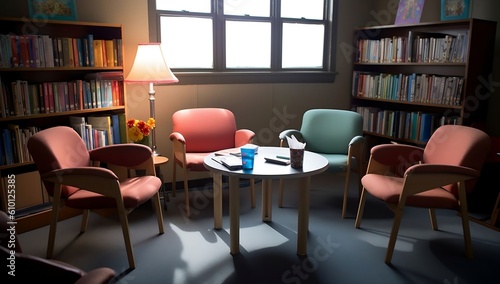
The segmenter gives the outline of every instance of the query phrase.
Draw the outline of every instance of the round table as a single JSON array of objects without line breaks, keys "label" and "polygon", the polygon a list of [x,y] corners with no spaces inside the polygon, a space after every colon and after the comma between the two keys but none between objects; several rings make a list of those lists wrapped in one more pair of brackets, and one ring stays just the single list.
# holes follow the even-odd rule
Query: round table
[{"label": "round table", "polygon": [[204,160],[204,166],[213,173],[214,203],[214,226],[217,230],[222,228],[222,196],[221,192],[222,184],[222,175],[229,176],[229,196],[230,238],[230,250],[231,254],[235,254],[239,253],[239,178],[256,179],[262,179],[263,184],[262,201],[262,221],[271,221],[272,179],[287,179],[291,178],[298,179],[299,191],[298,225],[297,242],[297,255],[307,255],[307,237],[309,216],[310,190],[310,182],[311,176],[324,172],[328,167],[328,163],[327,159],[320,155],[309,151],[305,151],[303,165],[302,169],[294,169],[287,165],[273,164],[265,161],[264,157],[289,156],[289,148],[277,147],[258,147],[258,153],[255,157],[254,166],[253,170],[230,170],[221,164],[213,160],[214,154],[207,155]]}]

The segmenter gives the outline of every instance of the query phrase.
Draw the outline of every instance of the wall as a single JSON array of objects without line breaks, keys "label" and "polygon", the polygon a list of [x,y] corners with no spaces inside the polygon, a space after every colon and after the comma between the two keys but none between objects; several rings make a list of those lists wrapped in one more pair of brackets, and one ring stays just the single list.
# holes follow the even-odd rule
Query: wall
[{"label": "wall", "polygon": [[[239,127],[253,129],[257,134],[256,143],[262,145],[278,145],[277,134],[285,128],[299,128],[303,111],[312,108],[336,108],[347,109],[350,105],[350,95],[352,68],[352,30],[356,27],[393,24],[399,0],[339,0],[338,26],[337,75],[335,82],[330,84],[274,84],[190,85],[172,85],[155,87],[156,92],[157,146],[160,154],[171,158],[171,145],[168,137],[171,131],[171,114],[179,109],[197,107],[224,107],[234,111]],[[134,59],[138,43],[148,42],[148,13],[147,0],[77,0],[78,21],[121,23],[124,27],[125,74],[128,74]],[[149,105],[146,86],[127,85],[127,111],[130,118],[146,119],[149,115]],[[27,1],[16,1],[0,0],[0,5],[3,7],[0,16],[18,17],[28,16]],[[440,0],[426,0],[422,21],[439,21]],[[481,0],[474,4],[473,16],[496,17],[490,5],[498,6],[495,0]],[[171,180],[172,163],[170,162],[162,168],[167,180]],[[193,179],[206,175],[192,175]],[[286,119],[283,119],[282,113],[287,113]],[[495,56],[497,61],[500,56]]]}]

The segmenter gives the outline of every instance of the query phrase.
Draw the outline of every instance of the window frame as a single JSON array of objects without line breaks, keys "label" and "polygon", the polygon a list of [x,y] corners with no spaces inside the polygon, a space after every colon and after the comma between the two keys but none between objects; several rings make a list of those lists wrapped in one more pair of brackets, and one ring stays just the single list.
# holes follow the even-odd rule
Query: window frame
[{"label": "window frame", "polygon": [[[237,84],[260,83],[333,83],[337,74],[336,67],[337,9],[337,0],[326,0],[325,17],[326,18],[324,48],[326,49],[323,69],[294,69],[288,68],[284,70],[276,70],[276,66],[281,66],[281,52],[275,45],[281,46],[281,27],[283,23],[291,23],[295,22],[302,23],[312,22],[317,23],[317,20],[298,19],[286,18],[274,18],[272,23],[271,70],[253,69],[233,69],[223,70],[222,68],[225,64],[223,55],[224,51],[224,39],[216,38],[221,34],[215,30],[220,29],[224,29],[224,19],[243,21],[249,21],[268,20],[268,18],[252,17],[246,20],[244,16],[228,15],[218,15],[215,10],[217,6],[221,7],[220,0],[215,0],[212,3],[216,19],[214,17],[214,70],[205,70],[171,69],[179,80],[179,84]],[[160,17],[164,14],[156,9],[156,0],[148,0],[148,8],[149,38],[150,42],[159,42],[160,36]],[[187,15],[206,17],[206,13],[200,13],[192,12]],[[185,12],[176,13],[170,11],[169,14],[173,14],[186,15]],[[270,9],[276,9],[273,3]],[[275,12],[271,10],[271,16]],[[326,35],[330,34],[329,39]],[[272,3],[276,0],[271,0]]]}]

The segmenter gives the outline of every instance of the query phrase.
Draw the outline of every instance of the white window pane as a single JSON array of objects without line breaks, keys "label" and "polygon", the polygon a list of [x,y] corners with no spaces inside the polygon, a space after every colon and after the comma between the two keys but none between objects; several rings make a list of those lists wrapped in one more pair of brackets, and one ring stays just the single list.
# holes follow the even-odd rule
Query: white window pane
[{"label": "white window pane", "polygon": [[281,17],[286,18],[296,18],[315,19],[319,20],[323,19],[324,4],[324,0],[281,0]]},{"label": "white window pane", "polygon": [[183,1],[175,0],[156,0],[156,10],[164,10],[181,11],[198,12],[211,13],[211,0],[181,0]]},{"label": "white window pane", "polygon": [[270,0],[224,0],[224,14],[229,15],[244,15],[255,16],[270,17]]},{"label": "white window pane", "polygon": [[283,39],[282,68],[322,68],[323,64],[324,34],[324,25],[308,24],[283,24]]},{"label": "white window pane", "polygon": [[226,68],[270,68],[271,48],[271,24],[262,22],[249,22],[227,21],[226,24]]},{"label": "white window pane", "polygon": [[167,63],[170,68],[213,68],[213,31],[211,19],[185,17],[161,17],[160,26],[161,24],[161,42],[164,47]]}]

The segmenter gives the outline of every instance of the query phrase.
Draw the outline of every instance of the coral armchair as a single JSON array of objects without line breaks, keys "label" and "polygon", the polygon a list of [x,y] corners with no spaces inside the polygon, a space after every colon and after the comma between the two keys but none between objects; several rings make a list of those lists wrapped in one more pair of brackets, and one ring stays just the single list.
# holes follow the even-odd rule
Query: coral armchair
[{"label": "coral armchair", "polygon": [[[312,109],[305,112],[302,119],[301,131],[292,129],[282,131],[279,135],[280,142],[280,146],[283,146],[287,136],[290,137],[293,135],[298,139],[306,143],[306,150],[320,154],[328,159],[329,165],[328,171],[336,173],[346,173],[342,211],[342,218],[345,218],[346,212],[350,173],[353,168],[352,164],[355,163],[360,177],[362,173],[362,158],[364,149],[365,139],[363,136],[363,122],[362,117],[359,113],[351,111],[334,109]],[[282,207],[283,191],[282,181],[280,181],[279,190],[279,207]],[[359,182],[359,191],[362,190]]]},{"label": "coral armchair", "polygon": [[462,220],[463,231],[467,256],[472,259],[472,251],[466,195],[471,192],[478,177],[486,156],[490,149],[490,137],[482,131],[471,127],[456,125],[445,125],[438,128],[433,134],[424,148],[409,145],[397,144],[386,144],[374,146],[371,150],[369,164],[365,175],[362,179],[362,192],[355,224],[355,228],[360,228],[361,221],[366,200],[368,193],[386,203],[395,215],[385,260],[386,264],[391,262],[404,207],[409,206],[425,208],[429,209],[431,225],[434,230],[438,229],[435,212],[435,208],[457,210]]},{"label": "coral armchair", "polygon": [[[48,194],[52,197],[52,218],[50,226],[47,254],[47,258],[51,258],[53,253],[59,209],[63,205],[73,208],[83,210],[81,233],[85,232],[90,210],[109,209],[116,210],[120,219],[130,268],[135,268],[135,262],[129,232],[127,214],[135,208],[147,201],[152,200],[156,213],[160,235],[164,233],[163,219],[158,191],[161,185],[160,179],[156,177],[151,149],[147,146],[136,144],[120,144],[105,146],[88,151],[83,141],[76,131],[69,127],[58,126],[38,132],[28,140],[27,147],[36,165]],[[135,170],[141,170],[146,173],[140,176],[135,176]]]},{"label": "coral armchair", "polygon": [[[176,174],[178,165],[182,170],[185,194],[185,209],[187,216],[190,216],[188,178],[188,171],[207,171],[204,165],[204,158],[209,154],[220,150],[240,147],[248,143],[251,143],[255,135],[253,131],[246,129],[237,129],[236,122],[234,115],[231,111],[221,108],[195,108],[179,110],[172,115],[173,131],[169,137],[172,142],[174,159],[173,168],[172,194],[175,196],[176,190]],[[254,183],[251,179],[251,191],[252,207],[255,207],[254,194]]]}]

